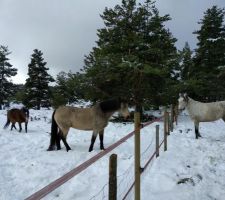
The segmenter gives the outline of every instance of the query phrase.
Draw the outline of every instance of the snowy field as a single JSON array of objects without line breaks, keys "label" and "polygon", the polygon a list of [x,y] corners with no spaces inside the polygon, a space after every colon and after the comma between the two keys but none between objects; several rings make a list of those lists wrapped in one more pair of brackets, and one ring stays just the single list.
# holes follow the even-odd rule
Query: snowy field
[{"label": "snowy field", "polygon": [[[193,131],[193,125],[188,116],[183,115],[179,117],[178,123],[174,131],[168,139],[168,152],[160,152],[160,157],[154,160],[147,170],[142,175],[142,199],[145,200],[191,200],[225,200],[225,123],[221,120],[215,122],[200,124],[200,133],[204,137],[196,141]],[[72,128],[68,135],[68,142],[73,150],[66,152],[65,147],[60,151],[48,152],[50,126],[52,110],[39,110],[41,111],[30,110],[30,116],[37,119],[29,122],[27,135],[25,132],[23,123],[23,131],[20,133],[15,130],[10,131],[10,128],[4,130],[0,127],[0,200],[22,200],[61,176],[99,152],[99,142],[97,138],[93,152],[89,153],[88,150],[90,144],[91,132],[79,131]],[[133,137],[112,152],[95,163],[83,172],[44,198],[47,200],[82,200],[97,199],[95,200],[107,199],[108,163],[109,156],[113,153],[118,154],[118,200],[122,198],[133,179]],[[163,135],[163,124],[160,122],[142,129],[142,166],[154,151],[154,144],[155,140],[154,135],[155,125],[160,123],[160,134]],[[105,131],[105,148],[117,141],[124,136],[133,131],[133,124],[127,124],[109,123]],[[3,127],[6,121],[6,110],[2,110],[0,114],[1,127]],[[130,194],[127,199],[133,199],[133,194]],[[179,184],[183,180],[187,180]]]}]

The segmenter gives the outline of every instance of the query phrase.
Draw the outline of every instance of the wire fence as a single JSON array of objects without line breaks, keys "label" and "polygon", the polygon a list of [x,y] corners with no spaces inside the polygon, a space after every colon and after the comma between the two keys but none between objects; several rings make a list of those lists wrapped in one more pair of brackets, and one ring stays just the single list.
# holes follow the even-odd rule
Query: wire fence
[{"label": "wire fence", "polygon": [[108,198],[108,186],[107,188],[108,184],[108,181],[98,192],[98,193],[91,197],[89,200],[107,200]]},{"label": "wire fence", "polygon": [[[126,141],[127,140],[134,135],[134,131],[133,131],[106,149],[106,150],[99,153],[79,166],[75,168],[58,179],[54,181],[45,187],[30,196],[30,197],[26,198],[26,200],[33,200],[40,199],[48,194],[66,182],[70,179],[78,174],[84,170],[98,160]],[[127,169],[119,175],[117,177],[118,182],[117,187],[117,195],[118,199],[124,199],[128,200],[133,198],[132,192],[131,192],[135,182],[134,173],[134,163],[131,163]],[[152,155],[151,152],[156,149],[151,148],[155,145],[153,145],[155,137],[154,139],[153,135],[152,137],[148,137],[150,138],[149,143],[144,148],[141,153],[141,163],[144,163],[142,169],[144,173],[145,170],[153,159],[155,155],[155,151]],[[96,194],[92,196],[89,200],[103,200],[108,199],[108,182],[106,182],[103,186]],[[162,120],[162,116],[152,121],[143,124],[141,128],[143,128],[155,122],[158,122]],[[163,143],[163,140],[160,145],[160,147]],[[133,156],[128,159],[135,157]]]},{"label": "wire fence", "polygon": [[[132,162],[126,170],[121,174],[117,176],[117,198],[120,200],[128,200],[132,199],[133,200],[133,188],[135,183],[134,170],[134,162]],[[142,172],[143,173],[148,166],[148,168],[154,163],[152,162],[151,162],[155,156],[155,145],[154,147],[155,136],[153,133],[150,138],[149,143],[144,149],[141,153],[141,163],[143,163]],[[99,191],[98,193],[93,196],[90,200],[101,199],[99,200],[107,199],[108,191],[106,188],[108,187],[108,183],[106,183]],[[161,140],[160,147],[161,147],[164,141],[161,136]],[[128,159],[135,157],[133,156]],[[146,122],[145,127],[147,123]],[[163,118],[158,118],[161,119]],[[150,134],[152,133],[151,131]]]}]

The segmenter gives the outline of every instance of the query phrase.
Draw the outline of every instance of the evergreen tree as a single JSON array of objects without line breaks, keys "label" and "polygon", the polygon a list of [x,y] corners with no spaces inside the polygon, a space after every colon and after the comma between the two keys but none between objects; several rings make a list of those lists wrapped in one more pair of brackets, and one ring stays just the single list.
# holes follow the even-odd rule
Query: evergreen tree
[{"label": "evergreen tree", "polygon": [[198,82],[194,81],[192,78],[193,73],[192,72],[194,64],[193,59],[193,51],[191,50],[189,45],[188,42],[186,42],[184,48],[180,51],[179,52],[179,68],[177,72],[177,77],[179,80],[178,91],[181,92],[186,92],[190,95],[194,97],[195,92],[194,92],[198,87]]},{"label": "evergreen tree", "polygon": [[174,67],[177,63],[177,52],[174,44],[176,40],[172,35],[170,31],[164,27],[164,23],[171,19],[168,15],[160,16],[158,11],[154,4],[149,0],[142,4],[137,5],[135,0],[122,0],[122,5],[117,5],[112,9],[106,8],[104,12],[101,16],[104,21],[106,27],[98,30],[98,36],[97,47],[93,48],[92,52],[85,58],[85,66],[83,70],[86,74],[86,82],[90,88],[89,90],[92,100],[107,98],[110,96],[116,96],[125,97],[132,100],[138,108],[143,103],[144,99],[150,99],[152,104],[163,104],[162,99],[165,99],[165,91],[169,91],[170,85],[175,83],[172,77]]},{"label": "evergreen tree", "polygon": [[36,48],[31,56],[31,61],[29,65],[28,66],[28,79],[26,79],[25,90],[25,97],[24,104],[28,106],[29,107],[33,107],[39,110],[41,106],[45,107],[49,107],[50,105],[50,98],[49,83],[54,81],[52,77],[46,72],[50,69],[46,67],[47,63],[44,61],[43,54],[40,50],[37,49]]},{"label": "evergreen tree", "polygon": [[10,98],[10,101],[13,101],[18,103],[22,103],[25,97],[25,85],[23,84],[14,84],[14,93],[13,97]]},{"label": "evergreen tree", "polygon": [[68,97],[67,88],[66,84],[68,80],[67,73],[63,72],[61,72],[57,75],[56,80],[56,84],[53,89],[52,94],[52,103],[54,108],[56,108],[61,105],[66,105],[68,102]]},{"label": "evergreen tree", "polygon": [[194,32],[197,36],[198,41],[197,45],[196,54],[194,58],[194,66],[192,70],[192,80],[198,83],[199,90],[197,95],[201,98],[206,96],[215,97],[219,95],[225,95],[225,89],[224,76],[222,76],[224,72],[225,64],[225,33],[224,16],[225,12],[224,9],[218,8],[217,6],[213,6],[213,7],[209,9],[204,13],[204,18],[198,23],[201,25],[200,29]]},{"label": "evergreen tree", "polygon": [[8,47],[2,46],[1,44],[0,49],[0,111],[2,108],[3,103],[7,101],[11,94],[12,96],[13,92],[13,84],[10,79],[11,77],[16,75],[17,73],[17,69],[12,67],[12,66],[9,62],[8,54],[9,56],[11,52],[9,52]]},{"label": "evergreen tree", "polygon": [[85,97],[86,84],[85,86],[83,86],[84,80],[84,74],[78,73],[73,74],[72,72],[67,73],[65,72],[60,72],[57,76],[56,81],[56,85],[54,88],[54,92],[53,97],[54,107],[58,107],[60,105],[64,105],[68,103],[70,104],[76,102],[81,99],[84,99]]},{"label": "evergreen tree", "polygon": [[179,61],[181,62],[180,65],[181,74],[180,72],[180,78],[182,81],[186,81],[190,79],[191,70],[193,67],[193,62],[192,53],[193,53],[189,46],[188,42],[186,42],[184,47],[180,53],[181,60]]}]

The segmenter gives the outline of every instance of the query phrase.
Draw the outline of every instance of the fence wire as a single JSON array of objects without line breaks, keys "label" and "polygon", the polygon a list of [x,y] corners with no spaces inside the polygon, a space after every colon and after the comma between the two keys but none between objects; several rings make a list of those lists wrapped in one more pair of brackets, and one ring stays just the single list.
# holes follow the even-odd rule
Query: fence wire
[{"label": "fence wire", "polygon": [[117,191],[117,195],[118,199],[122,199],[125,195],[129,189],[129,188],[131,184],[134,180],[134,163],[132,163],[122,175],[118,176],[118,182]]},{"label": "fence wire", "polygon": [[[133,188],[135,179],[134,174],[134,162],[132,162],[128,168],[121,174],[117,176],[117,198],[120,200],[133,200],[133,194],[134,196]],[[152,137],[148,137],[150,138],[150,142],[141,153],[141,163],[144,163],[152,157],[155,152],[154,143],[155,139],[155,135],[153,133]],[[108,199],[108,189],[109,183],[107,182],[96,194],[89,199],[90,200],[104,200]],[[153,164],[153,162],[150,162],[148,166],[148,170]],[[143,131],[145,131],[144,134],[146,134],[146,130],[144,128]],[[129,159],[133,158],[135,156],[131,156]],[[147,170],[145,170],[141,172],[145,172]]]},{"label": "fence wire", "polygon": [[108,198],[108,181],[99,191],[98,193],[97,193],[88,200],[107,200]]}]

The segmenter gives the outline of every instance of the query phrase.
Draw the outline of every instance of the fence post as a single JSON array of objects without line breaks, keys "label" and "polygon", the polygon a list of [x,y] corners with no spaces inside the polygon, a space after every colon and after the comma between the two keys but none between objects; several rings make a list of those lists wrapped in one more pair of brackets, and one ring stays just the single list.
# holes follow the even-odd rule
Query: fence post
[{"label": "fence post", "polygon": [[116,154],[112,154],[110,157],[109,164],[109,182],[108,199],[111,200],[116,200],[117,198],[117,156]]},{"label": "fence post", "polygon": [[156,125],[156,159],[159,155],[159,125]]},{"label": "fence post", "polygon": [[167,114],[167,134],[170,135],[170,116],[168,111]]},{"label": "fence post", "polygon": [[171,132],[173,132],[173,128],[174,116],[174,106],[175,105],[171,104],[171,114],[170,127]]},{"label": "fence post", "polygon": [[140,114],[139,112],[135,112],[134,114],[135,130],[135,200],[139,200],[141,199],[140,196],[140,165]]},{"label": "fence post", "polygon": [[167,113],[165,110],[164,115],[164,151],[167,151]]},{"label": "fence post", "polygon": [[178,123],[178,112],[179,114],[178,108],[178,104],[176,104],[175,107],[174,111],[175,109],[175,120],[177,126]]}]

